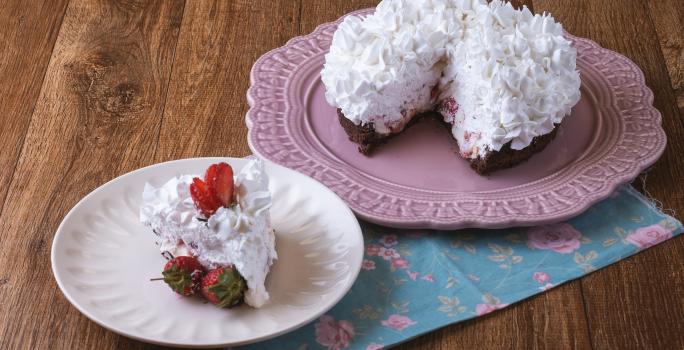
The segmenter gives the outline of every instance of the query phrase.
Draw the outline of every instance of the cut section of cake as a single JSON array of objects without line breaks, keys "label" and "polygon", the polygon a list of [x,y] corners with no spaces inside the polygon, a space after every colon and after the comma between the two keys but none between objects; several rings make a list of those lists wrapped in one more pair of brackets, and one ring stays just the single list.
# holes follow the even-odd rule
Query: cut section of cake
[{"label": "cut section of cake", "polygon": [[326,100],[338,109],[339,121],[353,142],[357,143],[361,152],[367,155],[376,145],[401,132],[415,120],[434,110],[447,125],[458,145],[460,155],[469,161],[474,170],[482,174],[516,165],[542,150],[554,137],[558,126],[580,98],[580,78],[576,66],[576,51],[563,35],[562,26],[549,15],[534,15],[525,7],[517,11],[510,4],[495,0],[488,3],[484,0],[383,0],[374,13],[364,18],[349,16],[340,25],[335,33],[321,76],[326,88]]}]

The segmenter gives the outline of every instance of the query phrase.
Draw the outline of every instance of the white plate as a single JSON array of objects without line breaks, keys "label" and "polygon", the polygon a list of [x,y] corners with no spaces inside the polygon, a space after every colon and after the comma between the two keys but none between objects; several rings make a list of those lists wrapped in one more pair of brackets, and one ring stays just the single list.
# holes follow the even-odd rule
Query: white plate
[{"label": "white plate", "polygon": [[138,221],[138,210],[145,181],[158,186],[172,177],[182,174],[201,174],[212,163],[227,161],[237,172],[246,163],[246,159],[224,158],[194,158],[158,164],[134,171],[108,182],[85,197],[69,212],[57,230],[52,247],[52,268],[57,283],[68,300],[81,312],[95,322],[117,333],[139,340],[164,345],[194,347],[212,347],[244,344],[267,339],[288,332],[313,320],[335,305],[351,287],[359,272],[363,254],[363,237],[357,220],[341,199],[317,181],[289,169],[267,162],[266,167],[274,200],[271,212],[276,236],[276,248],[279,256],[265,284],[272,297],[271,302],[259,310],[244,306],[228,310],[219,309],[196,298],[183,298],[175,294],[162,282],[149,282],[150,278],[160,276],[165,261],[154,242],[152,232]]}]

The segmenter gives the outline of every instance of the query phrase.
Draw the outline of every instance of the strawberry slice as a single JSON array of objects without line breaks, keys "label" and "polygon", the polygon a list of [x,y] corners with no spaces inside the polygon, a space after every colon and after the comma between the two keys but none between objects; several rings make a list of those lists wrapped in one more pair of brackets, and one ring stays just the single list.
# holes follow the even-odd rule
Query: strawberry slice
[{"label": "strawberry slice", "polygon": [[228,207],[234,203],[233,197],[235,189],[233,175],[233,170],[229,164],[223,162],[221,163],[211,165],[207,170],[205,176],[205,181],[210,191],[220,202],[223,207]]},{"label": "strawberry slice", "polygon": [[221,205],[219,200],[209,189],[206,183],[199,178],[193,178],[193,182],[190,186],[190,193],[192,198],[195,205],[202,213],[207,218],[216,212],[216,211]]},{"label": "strawberry slice", "polygon": [[207,168],[207,169],[204,176],[204,181],[207,185],[208,189],[213,192],[212,188],[214,187],[214,182],[217,176],[218,169],[220,164],[216,163],[218,164],[213,164]]}]

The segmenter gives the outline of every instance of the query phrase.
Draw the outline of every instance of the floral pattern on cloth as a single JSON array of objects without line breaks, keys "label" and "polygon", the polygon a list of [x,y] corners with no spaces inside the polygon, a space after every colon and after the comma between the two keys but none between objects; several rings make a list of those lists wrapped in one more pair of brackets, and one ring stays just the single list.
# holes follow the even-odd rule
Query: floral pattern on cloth
[{"label": "floral pattern on cloth", "polygon": [[683,229],[679,221],[662,213],[630,186],[625,186],[608,199],[593,206],[580,216],[563,223],[536,227],[493,230],[468,229],[456,231],[398,230],[362,223],[365,242],[365,254],[360,275],[350,291],[334,308],[313,322],[291,333],[270,340],[244,347],[251,349],[326,349],[331,350],[354,349],[376,350],[395,345],[424,333],[455,323],[494,312],[509,305],[611,264],[680,234]]}]

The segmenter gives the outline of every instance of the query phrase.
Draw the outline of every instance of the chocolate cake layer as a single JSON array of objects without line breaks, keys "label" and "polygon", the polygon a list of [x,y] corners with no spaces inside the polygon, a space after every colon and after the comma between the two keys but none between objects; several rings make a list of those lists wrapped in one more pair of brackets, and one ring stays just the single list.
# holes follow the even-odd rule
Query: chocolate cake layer
[{"label": "chocolate cake layer", "polygon": [[479,157],[470,161],[471,168],[475,170],[479,174],[484,175],[492,172],[498,170],[509,168],[521,163],[527,160],[535,154],[543,150],[555,137],[558,127],[556,127],[550,133],[535,137],[529,145],[521,150],[515,150],[511,148],[511,142],[507,143],[498,151],[489,152],[484,158]]},{"label": "chocolate cake layer", "polygon": [[[484,175],[494,171],[509,168],[521,163],[527,160],[535,154],[543,150],[555,137],[558,127],[555,127],[553,131],[547,134],[535,137],[529,145],[521,150],[515,150],[511,148],[511,142],[507,143],[498,151],[489,152],[485,157],[479,157],[475,159],[468,159],[470,163],[471,168],[479,174]],[[351,141],[358,144],[359,152],[365,155],[369,155],[375,147],[386,142],[393,137],[401,133],[384,134],[376,133],[372,124],[362,125],[357,125],[345,117],[339,108],[337,111],[340,123],[349,137]],[[447,130],[451,130],[451,126],[443,121],[442,117],[437,113],[429,112],[420,115],[413,118],[405,128],[407,128],[414,124],[419,120],[426,117],[431,117],[435,118],[444,124],[447,128]]]},{"label": "chocolate cake layer", "polygon": [[[358,145],[359,152],[365,155],[369,155],[375,147],[386,142],[393,137],[401,133],[382,134],[375,132],[374,126],[370,123],[365,125],[357,125],[345,117],[341,110],[339,108],[337,112],[341,126],[343,127],[352,142],[357,143]],[[428,113],[424,114],[418,115],[411,119],[405,127],[404,130],[413,125],[419,120],[432,113]]]}]

